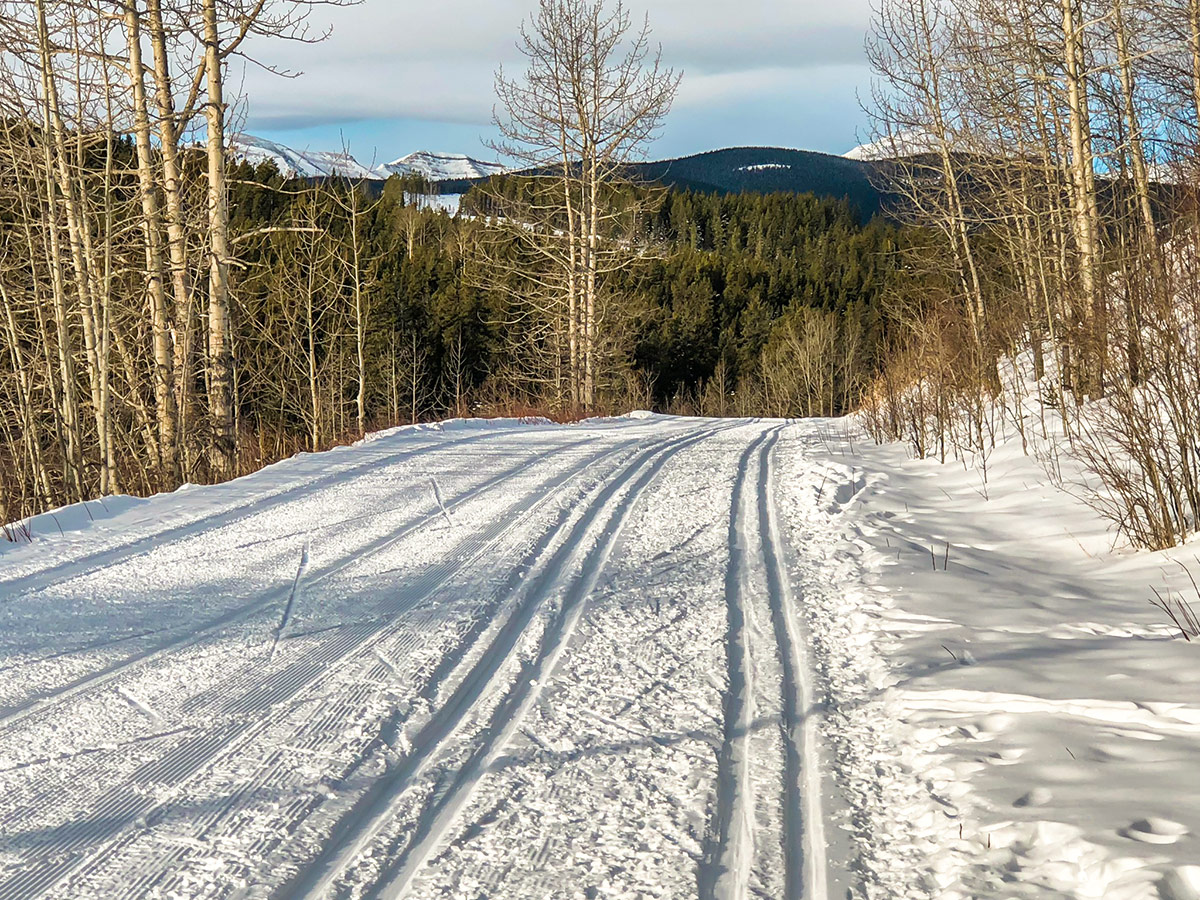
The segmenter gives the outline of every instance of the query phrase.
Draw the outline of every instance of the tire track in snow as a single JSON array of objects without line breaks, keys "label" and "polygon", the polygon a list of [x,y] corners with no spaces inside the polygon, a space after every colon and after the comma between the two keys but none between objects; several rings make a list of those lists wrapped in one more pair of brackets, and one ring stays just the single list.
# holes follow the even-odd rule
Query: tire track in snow
[{"label": "tire track in snow", "polygon": [[[225,709],[235,714],[221,717],[209,732],[190,738],[170,749],[163,757],[140,766],[130,781],[108,791],[83,819],[68,823],[39,839],[32,853],[22,860],[22,869],[0,884],[0,897],[15,900],[36,897],[51,889],[83,867],[92,868],[101,860],[107,858],[131,826],[150,817],[155,811],[169,806],[178,790],[223,755],[247,746],[268,727],[273,717],[263,715],[330,673],[336,664],[355,654],[372,651],[379,638],[388,633],[385,621],[372,628],[352,628],[312,651],[308,659],[279,673],[270,686],[253,686],[240,699],[234,698]],[[550,498],[556,491],[607,457],[627,452],[638,443],[634,439],[594,454],[550,479],[527,497],[526,507],[497,518],[496,533],[470,554],[449,553],[449,565],[437,575],[436,582],[416,598],[407,598],[396,616],[437,592],[459,572],[486,555],[486,551],[519,525],[521,515]],[[448,504],[451,509],[509,478],[526,466],[525,462],[465,492]],[[363,558],[357,553],[321,571],[322,578]],[[440,508],[409,528],[409,532],[444,515]],[[138,785],[155,785],[153,793]],[[393,543],[400,536],[390,536],[386,543]]]},{"label": "tire track in snow", "polygon": [[[782,425],[754,441],[743,454],[733,495],[729,531],[730,561],[726,578],[728,625],[726,650],[730,682],[725,702],[725,738],[718,766],[717,797],[706,852],[697,878],[701,900],[746,900],[762,890],[754,882],[755,873],[768,865],[776,841],[783,854],[784,897],[827,900],[825,844],[817,736],[805,636],[784,563],[784,547],[779,532],[773,496],[773,453]],[[782,759],[755,757],[755,731],[772,726],[778,709]],[[757,807],[768,800],[759,796],[771,784],[780,786],[782,820],[764,835]],[[780,666],[780,697],[756,677],[771,663]],[[770,613],[770,633],[756,626],[756,611]],[[762,572],[766,583],[760,586],[754,575]],[[746,488],[754,482],[753,497]]]},{"label": "tire track in snow", "polygon": [[[453,774],[449,789],[438,791],[432,805],[423,812],[406,850],[387,866],[370,894],[388,899],[403,896],[412,879],[437,848],[469,800],[491,761],[502,751],[538,697],[545,678],[549,677],[569,644],[582,612],[634,503],[670,456],[722,429],[710,429],[698,434],[668,440],[637,455],[603,488],[553,552],[537,563],[537,575],[516,577],[511,589],[521,594],[513,612],[449,698],[413,740],[413,750],[402,764],[374,784],[342,818],[342,823],[321,854],[294,879],[272,895],[276,898],[326,897],[392,820],[394,808],[408,790],[454,744],[457,734],[476,709],[493,695],[496,677],[512,657],[540,608],[559,590],[565,590],[563,604],[543,635],[536,658],[523,666],[513,686],[503,694],[466,762]],[[563,577],[577,562],[579,571]],[[540,550],[549,551],[549,541]]]}]

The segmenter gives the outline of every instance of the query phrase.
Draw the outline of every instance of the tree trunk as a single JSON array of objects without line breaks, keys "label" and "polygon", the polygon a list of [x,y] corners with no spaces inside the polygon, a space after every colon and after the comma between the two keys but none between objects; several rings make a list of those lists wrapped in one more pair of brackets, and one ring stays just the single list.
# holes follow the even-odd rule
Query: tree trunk
[{"label": "tree trunk", "polygon": [[226,181],[225,112],[223,89],[223,62],[221,57],[216,0],[202,0],[202,9],[207,93],[208,216],[209,224],[209,326],[208,333],[209,409],[212,431],[211,461],[216,477],[224,479],[232,478],[235,468],[236,438],[234,424],[229,268],[230,255],[228,198]]}]

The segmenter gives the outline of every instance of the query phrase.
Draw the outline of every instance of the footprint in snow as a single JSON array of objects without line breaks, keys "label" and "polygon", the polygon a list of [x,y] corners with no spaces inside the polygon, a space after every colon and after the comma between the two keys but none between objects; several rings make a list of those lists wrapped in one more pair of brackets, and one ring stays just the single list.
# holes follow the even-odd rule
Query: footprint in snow
[{"label": "footprint in snow", "polygon": [[1172,844],[1188,833],[1187,828],[1180,824],[1160,817],[1148,817],[1137,820],[1119,831],[1122,836],[1140,842],[1150,844]]},{"label": "footprint in snow", "polygon": [[1039,807],[1048,805],[1053,800],[1053,795],[1051,791],[1042,787],[1038,787],[1033,789],[1016,800],[1013,805],[1018,808],[1031,807]]}]

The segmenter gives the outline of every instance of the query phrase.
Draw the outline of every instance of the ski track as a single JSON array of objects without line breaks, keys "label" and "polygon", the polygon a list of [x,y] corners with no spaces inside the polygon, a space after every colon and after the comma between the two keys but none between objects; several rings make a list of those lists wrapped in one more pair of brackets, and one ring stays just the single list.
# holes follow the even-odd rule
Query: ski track
[{"label": "ski track", "polygon": [[[439,713],[414,740],[415,750],[403,764],[375,786],[353,810],[340,833],[318,860],[275,897],[325,896],[389,822],[396,799],[441,754],[469,714],[488,694],[498,673],[514,651],[539,608],[564,579],[563,574],[597,530],[598,544],[580,561],[581,571],[567,578],[567,595],[535,663],[525,666],[516,686],[499,706],[474,754],[454,779],[449,791],[421,819],[409,850],[400,856],[395,873],[388,873],[384,884],[377,886],[376,897],[401,897],[416,869],[430,856],[477,784],[489,759],[503,748],[537,694],[537,686],[567,644],[582,601],[595,584],[625,514],[668,455],[708,436],[708,432],[642,451],[607,484],[555,550],[539,567],[534,578],[516,580],[512,587],[523,594],[507,621]],[[623,497],[620,492],[630,480],[635,483]]]},{"label": "ski track", "polygon": [[[171,749],[165,756],[138,769],[128,783],[110,790],[85,820],[73,822],[41,839],[37,854],[26,860],[22,873],[0,883],[0,896],[13,900],[39,896],[89,860],[73,854],[91,844],[117,836],[161,805],[131,786],[142,785],[169,785],[174,794],[220,755],[230,753],[252,742],[268,725],[270,718],[253,718],[267,712],[299,694],[339,660],[363,648],[381,629],[369,626],[351,626],[340,635],[238,693],[235,685],[224,685],[210,692],[216,698],[234,696],[217,708],[220,716],[230,720]],[[433,582],[428,588],[402,601],[390,615],[399,617],[433,593],[470,561],[451,554],[444,571],[425,572],[424,580]],[[553,481],[566,482],[603,458],[629,449],[626,443],[592,455]],[[511,471],[472,490],[450,504],[451,508],[512,475]],[[346,567],[352,561],[344,560],[318,574],[310,574],[306,587]],[[497,519],[495,532],[506,531],[520,519],[521,510],[515,510],[511,518]],[[0,829],[8,830],[21,810],[0,819]],[[527,508],[546,498],[541,491],[531,494]],[[399,537],[392,536],[374,543],[379,547],[391,546]],[[482,532],[478,543],[491,542],[500,535]],[[255,610],[279,601],[279,597],[255,603]],[[84,687],[92,689],[111,680],[108,676]],[[38,806],[44,807],[57,798],[44,796]],[[421,520],[405,530],[411,532],[422,526]],[[442,513],[439,508],[429,519],[441,519]],[[486,546],[479,546],[472,559],[482,554]],[[545,485],[551,492],[558,484]],[[290,586],[281,595],[286,599]]]},{"label": "ski track", "polygon": [[[348,466],[335,468],[309,480],[302,481],[257,497],[252,507],[239,506],[215,511],[123,544],[119,544],[56,566],[51,569],[33,572],[0,582],[0,598],[7,602],[65,580],[87,576],[153,552],[165,542],[187,537],[200,532],[228,526],[283,504],[301,494],[312,492],[348,479],[370,470],[416,459],[428,454],[495,438],[510,436],[499,431],[457,437],[416,448],[368,455],[367,459]],[[293,532],[270,540],[281,540],[297,534]],[[261,542],[251,542],[240,546],[249,547]]]},{"label": "ski track", "polygon": [[[726,655],[729,674],[725,706],[725,736],[718,767],[717,792],[705,859],[697,881],[702,900],[742,900],[764,896],[826,900],[828,896],[817,715],[802,621],[784,564],[786,550],[779,531],[774,498],[773,453],[783,426],[763,435],[743,452],[734,489],[729,526],[730,560],[725,583],[728,620]],[[777,728],[779,742],[768,739]],[[753,496],[746,490],[753,481]]]},{"label": "ski track", "polygon": [[[415,470],[402,483],[425,493],[421,508],[343,515],[229,548],[288,564],[287,579],[193,623],[87,642],[77,650],[44,654],[27,665],[98,650],[119,654],[38,693],[0,715],[0,770],[11,795],[0,800],[0,895],[4,900],[187,897],[251,900],[357,896],[396,900],[414,895],[445,850],[521,799],[525,784],[496,775],[519,734],[539,742],[525,727],[575,648],[593,599],[621,564],[622,536],[645,509],[671,461],[695,449],[694,466],[729,457],[725,485],[733,484],[725,540],[714,523],[728,493],[712,496],[709,516],[680,524],[673,552],[681,553],[712,518],[708,541],[727,543],[729,558],[713,556],[711,621],[726,615],[726,634],[712,634],[714,655],[723,643],[728,685],[712,684],[712,775],[702,779],[690,866],[701,900],[745,900],[763,896],[829,900],[818,711],[804,616],[787,570],[794,551],[784,540],[775,501],[774,454],[787,423],[656,419],[576,432],[504,429],[380,451],[367,445],[335,469],[262,494],[247,506],[229,507],[0,583],[0,599],[30,603],[45,586],[98,575],[161,549],[397,466],[466,450],[457,470]],[[3,756],[26,731],[70,721],[84,705],[122,719],[110,744],[63,747],[41,757]],[[523,858],[547,873],[544,892],[555,895],[553,835],[543,835]],[[335,553],[313,542],[317,533],[338,535]],[[570,795],[553,787],[541,802],[571,804]],[[718,435],[728,450],[701,452]],[[657,577],[670,577],[670,556]]]},{"label": "ski track", "polygon": [[[197,643],[206,637],[270,608],[294,594],[299,584],[284,586],[199,626],[194,625],[184,634],[131,655],[99,671],[90,673],[5,712],[0,718],[0,734],[33,715],[47,712],[64,702],[104,687],[125,676],[135,667],[153,663],[163,657]],[[380,553],[443,516],[441,508],[433,513],[416,517],[397,529],[358,547],[354,553],[343,557],[332,564],[309,574],[305,581],[305,587],[310,587],[338,574],[367,555]],[[522,462],[451,500],[450,507],[458,506],[500,485],[525,468],[526,463]],[[578,442],[561,449],[570,450],[582,443]],[[68,576],[80,577],[92,571]]]}]

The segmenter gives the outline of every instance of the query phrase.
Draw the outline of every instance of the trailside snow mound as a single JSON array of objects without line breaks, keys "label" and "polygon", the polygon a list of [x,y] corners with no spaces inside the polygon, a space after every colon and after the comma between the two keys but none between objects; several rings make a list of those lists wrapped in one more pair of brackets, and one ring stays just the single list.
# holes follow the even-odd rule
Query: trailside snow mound
[{"label": "trailside snow mound", "polygon": [[[246,505],[303,490],[306,485],[348,479],[362,469],[392,459],[395,454],[406,454],[475,434],[499,434],[517,429],[544,428],[555,430],[565,428],[544,417],[515,418],[462,418],[394,427],[374,432],[349,445],[318,453],[303,452],[245,476],[217,485],[182,485],[178,490],[146,498],[116,495],[58,508],[11,524],[8,529],[16,540],[0,539],[0,557],[6,560],[0,576],[0,588],[13,578],[85,554],[91,556],[132,539],[141,539],[193,525],[203,527],[222,514],[235,514]],[[590,425],[618,424],[621,419],[594,419]],[[665,423],[674,418],[650,413],[649,418]],[[369,446],[373,453],[360,456],[361,450]]]},{"label": "trailside snow mound", "polygon": [[[821,489],[840,518],[843,546],[830,565],[854,564],[860,572],[836,603],[810,605],[809,616],[841,615],[845,639],[819,651],[828,662],[840,741],[851,754],[838,763],[863,788],[850,798],[858,814],[876,822],[877,838],[862,849],[865,862],[885,869],[896,861],[925,870],[923,889],[910,877],[903,893],[880,892],[879,897],[994,898],[1046,897],[1179,900],[1200,897],[1195,863],[1200,853],[1200,807],[1193,788],[1200,751],[1200,643],[1189,643],[1149,601],[1158,593],[1197,599],[1192,575],[1200,578],[1196,545],[1155,553],[1129,551],[1094,511],[1056,486],[1015,436],[999,444],[982,467],[913,459],[901,446],[867,446],[848,423],[831,423],[827,454],[830,474]],[[848,704],[855,692],[874,717]],[[859,632],[860,653],[845,655]]]}]

